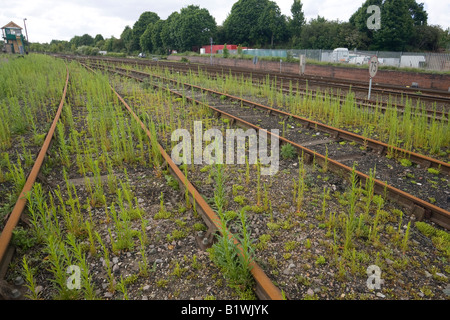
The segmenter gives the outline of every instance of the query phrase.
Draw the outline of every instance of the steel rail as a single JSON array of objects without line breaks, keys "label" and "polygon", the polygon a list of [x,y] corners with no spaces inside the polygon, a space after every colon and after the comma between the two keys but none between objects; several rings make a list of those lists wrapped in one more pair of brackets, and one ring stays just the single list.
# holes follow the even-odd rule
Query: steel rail
[{"label": "steel rail", "polygon": [[[392,106],[387,102],[379,101],[378,100],[374,106],[373,101],[367,99],[359,98],[355,97],[354,99],[358,107],[366,107],[375,110],[379,110],[383,112],[392,109],[397,111],[401,113],[405,113],[406,106],[398,104]],[[425,115],[421,114],[422,110],[419,108],[411,107],[411,115],[417,115],[425,116],[429,120],[446,120],[442,117],[448,117],[449,113],[445,111],[427,109],[423,110],[427,113]],[[307,95],[309,91],[314,94],[317,98],[321,98],[325,99],[324,93],[314,89],[300,90],[300,88],[296,88],[292,87],[292,93],[303,95]],[[147,73],[141,71],[135,70],[131,70],[123,68],[118,67],[114,67],[114,70],[131,71],[136,73],[147,74]],[[287,84],[280,84],[280,89],[285,93],[291,93],[290,89]],[[338,95],[334,93],[331,99],[344,103],[345,99]],[[255,83],[254,81],[253,85],[260,85],[260,83]],[[96,65],[100,67],[106,67],[102,65],[100,65]]]},{"label": "steel rail", "polygon": [[[310,75],[302,75],[255,70],[250,68],[223,66],[217,65],[213,66],[199,63],[191,63],[187,65],[179,62],[148,61],[144,60],[131,59],[88,57],[77,57],[77,59],[93,60],[124,63],[149,66],[152,65],[163,65],[169,68],[177,67],[179,69],[196,70],[191,66],[201,67],[205,71],[214,73],[220,71],[228,71],[237,74],[249,73],[258,77],[262,77],[269,76],[297,81],[320,84],[342,88],[354,88],[355,90],[367,92],[368,88],[368,84],[362,81],[343,79]],[[374,84],[372,88],[372,92],[379,92],[383,94],[401,95],[424,100],[432,101],[450,102],[450,95],[447,91],[424,88],[413,88],[404,86],[381,84]],[[422,91],[418,95],[417,91]],[[440,98],[435,96],[440,94]]]},{"label": "steel rail", "polygon": [[[393,200],[409,209],[419,220],[429,219],[450,231],[450,212],[425,201],[410,194],[387,184],[387,183],[374,178],[375,192],[381,195],[385,194],[389,199]],[[326,162],[329,169],[338,174],[347,173],[347,180],[350,180],[349,172],[351,173],[353,169],[339,162],[329,158],[323,155],[285,138],[272,133],[259,126],[250,123],[244,120],[195,99],[186,96],[187,99],[194,102],[208,107],[218,114],[223,115],[237,122],[241,123],[246,127],[264,131],[268,134],[272,135],[284,142],[292,145],[302,152],[309,155],[305,162],[311,162],[314,157],[322,167]],[[365,184],[368,179],[372,179],[368,175],[356,170],[355,172],[361,182]],[[171,92],[181,96],[183,94],[170,90]]]},{"label": "steel rail", "polygon": [[[356,175],[361,182],[365,184],[368,179],[372,179],[374,183],[374,191],[379,194],[384,194],[390,199],[405,207],[420,220],[428,219],[449,230],[450,230],[450,212],[425,201],[375,178],[373,179],[366,174],[359,171],[355,170]],[[306,155],[306,162],[311,162],[313,158],[322,166],[326,163],[329,169],[349,180],[350,178],[349,173],[353,173],[353,169],[339,162],[329,158],[321,154],[307,148],[299,144],[277,135],[263,128],[246,121],[238,117],[209,105],[203,102],[187,96],[184,97],[200,105],[208,107],[218,115],[224,116],[246,127],[264,131],[266,133],[274,136],[285,143],[289,143]],[[182,97],[183,94],[155,84],[153,86],[166,90],[174,94]],[[349,137],[360,140],[364,138],[352,133],[349,133],[342,130],[342,134],[348,134]],[[127,75],[140,81],[144,81],[142,79]],[[260,105],[268,110],[273,108]],[[208,89],[197,87],[205,91],[209,91]],[[311,123],[315,123],[307,119],[305,120]],[[279,111],[274,109],[270,111]],[[166,79],[172,81],[176,80]]]},{"label": "steel rail", "polygon": [[[357,102],[357,107],[367,107],[373,109],[378,109],[384,112],[388,110],[393,109],[403,114],[407,106],[395,103],[391,105],[389,102],[368,100],[367,98],[362,98],[354,97],[355,102]],[[439,120],[443,120],[443,117],[448,117],[450,112],[446,111],[425,109],[426,115],[420,114],[422,113],[422,109],[414,107],[410,107],[413,116],[417,114],[425,116],[430,120],[434,119]],[[294,88],[293,93],[297,93],[305,95],[310,91],[318,98],[319,94],[323,97],[323,93],[317,90],[309,89],[302,92]],[[332,99],[339,100],[342,104],[346,100],[341,96],[334,93]],[[283,85],[282,89],[284,93],[289,93],[288,85]]]},{"label": "steel rail", "polygon": [[[152,144],[156,144],[164,160],[171,172],[177,179],[181,187],[186,187],[192,199],[196,204],[196,209],[200,209],[201,216],[210,230],[209,232],[212,234],[222,229],[220,218],[217,215],[207,203],[196,189],[189,181],[160,144],[152,138],[152,136],[149,130],[123,98],[118,94],[112,86],[111,87],[113,92],[140,125],[150,140]],[[250,270],[255,280],[257,286],[255,290],[260,299],[269,300],[282,300],[283,298],[280,291],[272,282],[256,262],[252,261],[250,264]],[[242,255],[242,247],[235,237],[233,237],[234,241],[237,245]],[[94,72],[92,69],[85,65],[83,65]],[[230,238],[232,237],[229,231]]]},{"label": "steel rail", "polygon": [[14,228],[17,226],[27,202],[27,193],[30,192],[38,175],[45,158],[62,111],[66,96],[69,79],[69,71],[66,64],[66,78],[61,100],[60,101],[56,114],[33,166],[29,174],[19,197],[0,235],[0,264],[2,262],[11,240]]},{"label": "steel rail", "polygon": [[[377,151],[377,153],[384,156],[390,151],[398,154],[402,154],[408,157],[410,161],[419,164],[426,169],[432,167],[440,170],[444,173],[448,175],[450,174],[450,164],[433,158],[410,151],[398,147],[387,145],[389,144],[373,139],[364,137],[354,133],[327,125],[319,122],[302,117],[274,108],[267,106],[245,99],[228,94],[186,83],[183,83],[184,86],[189,86],[196,89],[212,93],[221,96],[225,96],[231,99],[242,101],[244,104],[257,107],[271,113],[276,113],[287,118],[292,118],[303,123],[304,125],[314,127],[324,132],[331,134],[334,139],[341,138],[345,140],[352,141],[369,147]],[[165,78],[160,76],[149,74],[141,71],[131,70],[127,70],[144,76],[157,78],[177,84],[177,80]]]}]

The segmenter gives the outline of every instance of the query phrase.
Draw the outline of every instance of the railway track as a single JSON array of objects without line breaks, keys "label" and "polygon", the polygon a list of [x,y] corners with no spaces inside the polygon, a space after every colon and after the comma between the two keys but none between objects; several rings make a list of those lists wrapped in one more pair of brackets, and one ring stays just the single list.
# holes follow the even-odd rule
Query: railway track
[{"label": "railway track", "polygon": [[[110,87],[112,91],[124,108],[139,125],[145,133],[151,142],[159,151],[167,168],[178,183],[181,189],[186,188],[186,191],[189,195],[191,203],[196,203],[196,212],[201,214],[201,216],[208,228],[207,232],[197,236],[197,241],[200,248],[205,249],[211,246],[214,241],[215,235],[223,230],[220,219],[201,195],[189,181],[161,146],[152,136],[150,131],[133,110],[120,95],[115,91],[113,87]],[[61,100],[55,117],[34,165],[27,179],[26,183],[18,200],[7,220],[4,228],[0,236],[0,273],[3,278],[7,271],[8,266],[14,254],[14,249],[10,245],[14,230],[18,223],[27,204],[27,195],[31,192],[45,158],[49,151],[54,133],[62,112],[66,97],[69,81],[69,71],[66,64],[67,76]],[[256,284],[255,293],[259,299],[266,300],[281,300],[283,297],[280,291],[265,274],[261,268],[255,261],[251,261],[249,266]],[[10,287],[4,283],[0,283],[0,297],[3,299],[20,299],[21,295],[16,295],[19,291],[13,287]],[[234,242],[242,253],[242,248],[236,237],[231,233],[227,232],[230,239]],[[94,73],[95,71],[87,67]]]},{"label": "railway track", "polygon": [[[419,220],[428,219],[440,225],[445,228],[450,229],[450,212],[446,209],[448,205],[445,195],[441,202],[442,208],[391,185],[383,181],[369,176],[369,168],[373,169],[374,157],[383,158],[390,147],[388,145],[331,127],[253,102],[219,92],[184,83],[181,86],[191,88],[191,94],[206,92],[212,94],[217,97],[209,101],[207,106],[213,110],[219,115],[226,117],[249,128],[265,129],[268,134],[268,128],[280,127],[277,120],[273,120],[263,126],[255,124],[256,119],[261,119],[263,114],[267,115],[275,114],[283,123],[289,119],[294,123],[299,121],[305,129],[310,128],[328,133],[330,137],[299,142],[305,137],[297,136],[294,131],[289,139],[283,136],[278,136],[277,138],[296,147],[301,153],[305,154],[307,161],[311,162],[314,158],[320,165],[348,178],[352,170],[351,163],[357,159],[359,163],[364,163],[361,159],[366,158],[366,162],[371,165],[365,168],[365,173],[358,171],[356,173],[363,185],[372,178],[375,184],[375,189],[377,193],[386,195],[410,210]],[[450,164],[396,148],[395,153],[406,155],[413,161],[420,164],[426,168],[432,167],[441,169],[447,178],[450,171]],[[164,85],[156,85],[163,89],[169,83],[175,83],[175,80],[167,79],[141,72],[128,70],[128,74],[122,74],[131,77],[130,72],[135,74],[134,78],[140,82],[149,77],[157,78],[164,81]],[[356,142],[364,147],[365,152],[361,152],[360,148],[353,148],[342,153],[338,153],[341,139]],[[243,115],[239,115],[242,111],[241,104],[264,110],[264,114],[247,113]],[[382,175],[388,181],[391,174],[389,170],[382,172],[380,167],[376,167],[377,175]],[[231,100],[238,101],[238,105],[227,105],[219,98],[224,96]],[[204,104],[202,101],[186,94],[187,98],[198,104]],[[175,95],[183,96],[183,93],[174,89],[167,89]],[[330,158],[326,152],[337,152]],[[435,196],[439,197],[439,191]],[[339,161],[332,158],[342,159]],[[353,156],[348,157],[349,153]],[[391,166],[396,164],[392,162]]]},{"label": "railway track", "polygon": [[[278,135],[277,137],[282,143],[282,145],[293,145],[298,149],[299,153],[304,152],[304,159],[321,166],[322,175],[328,177],[325,168],[332,172],[338,172],[338,174],[348,180],[350,166],[343,168],[342,164],[331,159],[333,150],[331,145],[334,140],[339,140],[338,144],[341,148],[348,147],[351,141],[356,143],[358,137],[345,137],[346,141],[340,139],[345,136],[345,132],[337,134],[333,131],[326,131],[329,129],[324,127],[319,129],[319,124],[309,123],[303,121],[299,119],[295,119],[295,121],[286,114],[278,113],[279,110],[271,110],[266,108],[261,104],[255,104],[249,100],[236,100],[232,95],[225,95],[219,92],[213,92],[206,94],[206,89],[186,84],[176,84],[166,79],[158,79],[153,76],[154,81],[150,86],[155,86],[156,90],[151,94],[160,99],[169,87],[173,96],[181,99],[169,99],[167,94],[169,106],[176,101],[180,103],[186,99],[192,103],[179,110],[182,112],[181,119],[194,110],[196,105],[209,110],[220,118],[214,123],[228,123],[233,126],[237,124],[249,128],[257,129],[278,127],[281,133],[284,126],[286,129],[285,135]],[[277,259],[269,257],[269,259],[258,257],[258,264],[253,264],[252,273],[257,283],[256,291],[257,295],[260,299],[279,299],[283,298],[278,287],[279,283],[285,290],[288,287],[284,281],[288,281],[289,293],[297,298],[302,299],[302,291],[304,295],[303,298],[308,297],[327,297],[327,292],[322,289],[315,287],[310,287],[308,276],[311,274],[320,274],[319,278],[313,279],[313,282],[324,280],[328,287],[338,288],[332,284],[337,282],[339,287],[345,283],[347,288],[349,283],[353,286],[358,286],[359,281],[365,285],[367,276],[359,277],[355,280],[347,277],[340,278],[341,267],[339,267],[339,278],[337,273],[329,279],[329,273],[323,270],[331,270],[322,266],[329,264],[333,264],[330,256],[325,255],[327,261],[319,254],[324,254],[320,245],[327,242],[326,237],[321,237],[316,233],[324,228],[328,228],[328,222],[317,218],[318,221],[326,222],[325,227],[321,226],[311,233],[311,226],[305,228],[297,222],[293,221],[297,229],[290,229],[288,225],[284,224],[281,230],[287,229],[277,236],[278,231],[271,233],[274,238],[274,242],[268,245],[272,251],[274,249],[279,253]],[[397,278],[402,279],[402,283],[412,281],[422,288],[413,291],[418,292],[419,297],[423,297],[423,291],[429,296],[429,292],[424,290],[430,286],[433,294],[438,298],[445,298],[441,291],[443,288],[441,282],[433,282],[436,277],[441,277],[439,272],[441,267],[436,267],[439,261],[434,255],[436,249],[426,241],[422,242],[422,238],[411,224],[411,235],[414,239],[411,243],[412,249],[408,252],[403,251],[398,259],[396,246],[390,247],[384,247],[374,246],[378,251],[378,255],[382,254],[383,258],[365,260],[364,263],[371,261],[382,267],[383,273],[383,279],[386,279],[386,286],[389,291],[376,291],[377,295],[373,292],[371,296],[364,296],[372,300],[372,296],[376,299],[384,297],[383,293],[395,299],[395,295],[391,296],[391,292],[399,288],[401,282],[395,282]],[[200,192],[208,189],[204,183],[197,180],[187,183],[187,180],[183,174],[182,169],[175,165],[170,163],[171,159],[160,143],[158,148],[172,177],[176,178],[180,189],[186,188],[185,190],[189,195],[189,201],[196,204],[197,209],[208,228],[207,233],[197,237],[197,242],[201,248],[205,245],[210,245],[214,234],[217,233],[218,221],[213,210],[209,207],[207,199],[203,197],[199,197]],[[156,144],[152,134],[143,121],[145,118],[145,111],[140,110],[140,104],[144,105],[149,102],[151,106],[151,101],[141,100],[140,96],[137,100],[132,100],[134,90],[145,92],[141,87],[134,87],[122,86],[119,78],[114,78],[110,80],[120,85],[112,90],[114,98],[114,103],[119,102],[118,106],[122,105],[127,114],[131,114],[130,121],[138,123],[138,124],[152,145]],[[351,171],[356,174],[362,186],[366,182],[371,180],[375,182],[375,188],[379,194],[384,194],[393,198],[401,203],[406,207],[412,210],[419,219],[427,220],[428,219],[441,225],[439,215],[435,212],[425,212],[420,208],[414,207],[418,204],[413,202],[409,198],[396,194],[382,182],[379,186],[373,176],[362,176],[359,171]],[[307,240],[307,246],[303,249],[303,241],[301,247],[297,246],[295,251],[299,251],[300,259],[293,254],[292,260],[288,260],[288,253],[284,254],[288,244],[290,245],[294,242],[305,240],[305,234],[313,243],[313,247],[309,248]],[[345,256],[345,250],[336,243],[336,234],[334,234],[335,248],[334,254],[336,258],[341,258],[341,264],[336,260],[336,269],[330,269],[336,272],[339,265],[350,268],[348,260],[348,256]],[[405,265],[415,266],[428,257],[428,255],[432,257],[433,268],[431,269],[426,263],[421,267],[414,268],[416,277],[403,277]],[[304,141],[297,141],[290,131],[295,131],[292,127],[306,132],[312,129]],[[282,180],[281,184],[275,184],[271,190],[271,194],[275,187],[276,193],[270,195],[273,199],[282,197],[281,187],[289,180]],[[343,291],[330,292],[328,297],[335,299],[343,298],[347,293],[350,300],[352,296],[347,289]],[[369,148],[368,141],[363,142],[357,146],[363,146],[367,142],[365,153],[374,156],[379,150],[372,144]],[[134,79],[141,82],[149,75],[138,74],[134,74]],[[250,216],[252,223],[263,219],[264,217],[260,214]],[[103,211],[97,208],[92,212],[95,219],[103,215]],[[384,257],[394,260],[387,264],[393,263],[394,268],[387,266],[383,266]],[[421,254],[425,247],[432,247],[431,251],[425,251],[418,261],[415,257],[419,251]],[[404,292],[407,297],[418,297],[415,293],[403,288]],[[77,107],[73,106],[74,112],[77,112],[77,118],[82,119],[83,114]],[[354,255],[356,250],[356,257],[364,257],[360,253],[360,247],[354,247],[353,252]],[[423,275],[423,269],[429,271],[433,274],[433,279]],[[346,159],[339,159],[344,163],[348,161],[352,162],[358,159],[359,155],[354,155],[356,158]],[[407,221],[408,217],[405,217],[403,228],[401,228],[402,220],[398,226],[399,231],[406,228]],[[324,209],[330,210],[330,217],[332,217],[332,207],[329,208],[325,207],[326,198],[324,195],[323,200]],[[389,273],[390,269],[395,270],[403,270],[397,277],[394,273]],[[329,157],[325,156],[322,147],[328,146]],[[278,270],[273,266],[277,264],[280,266],[285,265],[286,269]],[[132,104],[126,100],[136,101],[136,106],[132,107]],[[97,113],[93,113],[94,117],[88,121],[95,121]],[[302,218],[303,222],[307,223],[313,220]],[[132,252],[129,259],[136,259],[136,257]],[[277,203],[277,211],[284,207]],[[377,251],[366,254],[377,256]],[[126,94],[119,94],[119,89],[124,90]],[[263,244],[260,236],[257,245]],[[292,241],[283,242],[285,237]],[[313,268],[307,266],[312,261]],[[422,163],[426,166],[432,166],[432,164]],[[261,235],[257,229],[256,230],[256,235]],[[143,180],[152,181],[150,177]],[[123,255],[118,257],[122,262]],[[397,283],[392,287],[391,282]],[[133,83],[123,81],[124,84]],[[187,113],[182,109],[189,109]],[[292,161],[291,166],[297,164]],[[231,180],[229,187],[231,194]],[[309,143],[308,149],[304,146]],[[351,275],[348,269],[346,274]],[[312,141],[312,132],[314,132],[314,136]],[[59,175],[57,172],[51,176]],[[160,131],[165,126],[160,126]],[[383,209],[390,210],[387,206]],[[276,119],[275,122],[268,119]],[[158,230],[152,230],[152,234]],[[391,255],[395,252],[395,258]],[[277,216],[274,211],[275,220]],[[237,171],[230,171],[230,174]],[[312,251],[315,254],[311,257]],[[275,287],[273,284],[276,278]],[[70,97],[71,101],[75,97]],[[166,138],[166,148],[168,147]],[[279,177],[283,179],[283,174]],[[332,181],[337,181],[334,177]],[[265,130],[268,134],[272,133]],[[132,76],[129,70],[129,76]],[[257,110],[263,110],[262,113]],[[309,206],[307,210],[313,207]],[[342,217],[336,217],[340,220]],[[407,239],[407,233],[404,238]],[[370,243],[366,242],[364,246]],[[279,126],[275,126],[277,122]],[[263,121],[256,121],[260,119]],[[374,152],[371,151],[372,147]]]},{"label": "railway track", "polygon": [[26,182],[11,213],[10,214],[6,223],[0,235],[0,275],[5,275],[6,269],[14,251],[9,245],[15,228],[20,220],[27,203],[27,194],[31,191],[40,171],[52,141],[56,127],[61,115],[65,100],[69,81],[69,71],[66,65],[66,78],[62,93],[62,96],[56,113],[51,126],[47,134],[43,144],[40,150],[33,166],[27,177]]},{"label": "railway track", "polygon": [[[374,111],[386,113],[389,110],[394,110],[402,114],[406,113],[410,116],[425,116],[429,121],[436,120],[445,121],[448,117],[448,112],[444,107],[442,110],[418,108],[399,104],[394,104],[390,102],[380,101],[374,103],[362,98],[352,97],[352,99],[358,108],[365,108]],[[321,98],[325,101],[328,99],[339,102],[341,105],[347,102],[346,98],[339,94],[330,93],[329,95],[322,91],[311,89],[301,89],[290,84],[282,83],[277,82],[278,92],[281,90],[286,96],[299,95],[306,99],[311,95],[317,98]],[[265,85],[258,80],[253,81],[254,85],[263,88]],[[115,70],[126,72],[128,69],[117,67],[116,65]],[[217,74],[216,76],[211,76],[211,79],[217,78]],[[268,78],[265,81],[270,82]]]},{"label": "railway track", "polygon": [[[218,216],[207,203],[201,195],[178,167],[160,144],[152,138],[150,131],[132,109],[120,95],[111,87],[114,93],[125,107],[146,133],[152,144],[156,144],[164,160],[167,164],[169,169],[178,181],[180,187],[187,189],[192,201],[196,203],[198,212],[200,212],[202,217],[208,228],[206,234],[199,239],[199,243],[206,245],[211,244],[214,236],[217,232],[222,231],[220,218]],[[258,297],[263,300],[282,300],[283,298],[281,292],[270,280],[258,264],[253,261],[250,264],[251,271],[256,283],[256,288],[255,290]],[[228,233],[230,238],[236,243],[241,251],[243,250],[238,241],[231,233]]]},{"label": "railway track", "polygon": [[[252,77],[254,81],[262,81],[268,77],[272,80],[276,80],[279,85],[282,81],[285,85],[292,81],[295,87],[296,82],[302,86],[308,86],[310,89],[314,87],[323,88],[333,88],[337,90],[359,92],[362,96],[366,96],[368,91],[368,84],[360,81],[354,81],[305,75],[301,76],[297,75],[292,75],[284,73],[266,72],[255,70],[250,70],[243,68],[205,65],[199,64],[188,64],[176,62],[140,60],[134,59],[103,58],[93,57],[85,57],[83,58],[71,56],[66,57],[84,60],[99,61],[108,61],[108,63],[121,63],[145,66],[155,66],[164,67],[174,71],[195,72],[201,70],[212,75],[221,74],[232,74],[236,76]],[[414,106],[419,101],[426,103],[430,107],[438,103],[443,110],[436,110],[437,116],[448,115],[448,109],[450,105],[450,94],[445,91],[430,89],[378,84],[375,83],[372,88],[373,95],[370,101],[364,98],[359,98],[361,103],[365,104],[378,102],[384,105],[389,104],[381,97],[391,96],[394,102],[402,101],[409,98]],[[429,109],[427,113],[431,115],[436,111]],[[403,108],[400,104],[399,109]]]}]

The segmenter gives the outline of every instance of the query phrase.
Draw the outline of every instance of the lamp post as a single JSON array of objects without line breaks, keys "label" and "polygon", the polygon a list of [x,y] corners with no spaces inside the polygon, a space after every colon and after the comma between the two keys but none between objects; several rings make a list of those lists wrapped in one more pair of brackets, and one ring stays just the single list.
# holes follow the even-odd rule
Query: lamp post
[{"label": "lamp post", "polygon": [[28,46],[29,48],[29,40],[28,36],[27,29],[25,21],[28,19],[26,18],[23,19],[24,23],[25,30],[26,36],[26,38]]}]

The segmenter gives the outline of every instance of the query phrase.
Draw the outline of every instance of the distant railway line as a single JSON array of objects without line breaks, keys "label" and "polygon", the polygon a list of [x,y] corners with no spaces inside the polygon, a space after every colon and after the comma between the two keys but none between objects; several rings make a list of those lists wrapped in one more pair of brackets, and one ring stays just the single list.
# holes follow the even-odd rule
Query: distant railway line
[{"label": "distant railway line", "polygon": [[[199,93],[207,92],[215,96],[214,102],[209,101],[208,106],[218,113],[254,129],[261,129],[255,119],[262,116],[251,112],[243,116],[238,115],[243,112],[240,106],[245,105],[264,110],[263,114],[273,114],[282,119],[292,119],[292,122],[300,122],[303,128],[311,128],[311,133],[318,130],[328,133],[330,138],[320,138],[308,141],[294,142],[305,138],[292,136],[291,140],[283,136],[278,138],[293,145],[306,154],[309,162],[314,158],[323,165],[326,161],[330,169],[339,172],[346,172],[347,177],[352,171],[351,163],[357,159],[368,157],[367,163],[373,163],[374,153],[384,157],[390,148],[387,144],[325,125],[247,100],[212,90],[188,84],[182,83],[183,88],[190,88],[192,93],[194,89]],[[450,230],[450,214],[448,210],[447,197],[443,198],[442,205],[446,208],[440,208],[426,201],[420,199],[389,184],[378,179],[374,179],[377,192],[382,193],[389,189],[388,195],[391,199],[395,199],[407,207],[421,219],[428,218],[446,228]],[[394,153],[401,154],[426,168],[430,167],[439,168],[447,177],[450,173],[450,164],[428,157],[406,151],[395,147]],[[161,89],[165,89],[165,83],[174,83],[172,89],[167,89],[176,95],[183,95],[182,91],[176,88],[177,81],[159,77],[143,72],[132,70],[123,70],[120,74],[142,81],[147,78],[162,80]],[[351,142],[357,142],[360,146],[364,146],[363,152],[357,147],[351,150],[337,151],[341,138]],[[369,166],[364,173],[357,171],[360,180],[364,183],[369,179]],[[218,98],[225,96],[229,99],[238,101],[238,107],[228,104]],[[265,129],[277,127],[277,120],[272,120],[262,128]],[[389,169],[383,173],[378,166],[377,174],[389,179],[390,173]],[[333,157],[325,155],[325,151],[330,152],[335,149]],[[204,103],[199,99],[189,98],[199,104]],[[432,195],[423,195],[425,199]],[[328,146],[326,151],[323,145]],[[315,147],[316,151],[309,149]],[[117,72],[112,68],[111,71]],[[341,160],[332,160],[336,158]]]},{"label": "distant railway line", "polygon": [[380,84],[374,83],[372,89],[372,97],[370,101],[367,100],[368,84],[360,81],[355,81],[306,75],[293,75],[284,73],[268,72],[235,67],[229,67],[213,65],[189,64],[179,62],[157,61],[146,60],[90,57],[79,58],[81,57],[68,56],[68,57],[80,59],[87,59],[93,61],[107,61],[110,63],[121,63],[145,66],[158,66],[166,68],[175,72],[197,72],[201,70],[210,74],[215,75],[232,74],[238,76],[251,77],[254,81],[261,82],[267,78],[273,81],[287,89],[291,83],[292,87],[296,89],[298,83],[299,88],[313,90],[317,87],[323,91],[333,88],[335,95],[339,90],[340,94],[345,95],[349,90],[358,93],[358,102],[368,105],[369,104],[380,103],[383,108],[389,105],[398,105],[398,108],[404,108],[403,104],[406,99],[410,99],[412,105],[415,106],[419,100],[427,105],[426,113],[430,115],[443,116],[448,116],[450,105],[450,93],[446,91],[431,89]]},{"label": "distant railway line", "polygon": [[[47,56],[38,63],[58,66],[58,86],[62,85],[63,57],[66,61],[66,79],[56,116],[41,112],[27,116],[52,123],[49,133],[43,136],[19,131],[12,145],[0,144],[0,193],[8,195],[8,189],[17,184],[22,158],[32,163],[25,147],[43,140],[42,147],[14,208],[6,215],[0,237],[0,299],[106,299],[227,299],[293,300],[304,299],[447,299],[448,250],[450,223],[450,163],[443,160],[447,141],[435,146],[440,158],[419,154],[367,136],[366,131],[361,135],[299,113],[298,104],[311,104],[311,113],[322,104],[330,104],[331,120],[343,112],[359,112],[364,118],[368,113],[397,114],[405,118],[416,116],[424,131],[444,129],[449,113],[444,109],[413,111],[409,103],[403,112],[394,108],[394,104],[360,100],[311,89],[313,80],[308,80],[308,89],[302,87],[301,81],[265,74],[258,75],[221,68],[207,70],[201,66],[138,60],[129,65],[117,59],[103,61],[59,55],[55,60]],[[274,172],[266,173],[274,164],[261,163],[261,148],[256,162],[248,154],[252,140],[245,138],[244,145],[225,144],[241,162],[224,165],[205,161],[206,152],[214,147],[214,156],[219,157],[220,139],[241,128],[269,135],[271,160],[278,159]],[[195,154],[196,127],[201,122],[201,147],[210,140],[213,131],[217,139],[204,149],[202,163],[187,161]],[[380,289],[373,290],[368,284],[368,269],[379,267],[384,281]],[[16,102],[21,111],[41,101],[32,95]],[[73,267],[80,268],[80,285],[76,291],[68,278]],[[186,153],[184,138],[194,133],[194,151]],[[181,145],[183,161],[175,163],[173,154]],[[178,128],[182,131],[183,143],[173,140]],[[20,64],[30,57],[7,62]],[[0,99],[0,111],[5,112],[5,103]],[[7,164],[12,154],[17,163]],[[8,206],[2,206],[0,213],[7,212]],[[272,149],[279,143],[279,154]]]}]

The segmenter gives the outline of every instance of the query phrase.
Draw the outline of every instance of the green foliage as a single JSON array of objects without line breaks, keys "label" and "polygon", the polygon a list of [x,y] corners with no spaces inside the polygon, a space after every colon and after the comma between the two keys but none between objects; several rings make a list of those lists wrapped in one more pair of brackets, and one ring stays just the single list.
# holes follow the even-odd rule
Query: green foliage
[{"label": "green foliage", "polygon": [[291,35],[291,41],[294,47],[299,44],[302,28],[306,22],[304,14],[302,10],[303,5],[301,1],[299,0],[294,0],[294,1],[291,7],[291,12],[292,16],[288,21],[288,25],[289,31]]},{"label": "green foliage", "polygon": [[315,264],[318,265],[322,265],[326,263],[326,260],[324,256],[321,255],[316,259]]},{"label": "green foliage", "polygon": [[[159,54],[167,54],[169,50],[175,49],[179,52],[190,51],[195,47],[200,47],[208,44],[211,36],[216,44],[225,42],[255,47],[288,47],[302,49],[333,49],[338,47],[357,48],[361,50],[418,51],[437,51],[441,48],[448,48],[450,44],[450,33],[439,26],[427,25],[428,15],[423,4],[413,0],[366,0],[350,18],[349,21],[328,20],[324,17],[318,16],[306,23],[302,0],[294,0],[291,6],[291,16],[282,15],[280,8],[275,1],[265,0],[238,0],[233,5],[222,26],[218,27],[214,18],[210,14],[208,10],[195,5],[189,5],[171,13],[166,20],[161,20],[156,13],[147,11],[142,13],[132,27],[126,25],[119,39],[112,37],[104,40],[100,34],[94,38],[87,34],[75,36],[69,41],[52,40],[49,44],[31,43],[31,50],[55,52],[75,52],[79,47],[96,48],[110,52],[134,54],[142,50]],[[367,20],[371,14],[366,11],[369,5],[378,5],[381,10],[381,29],[376,31],[367,29]],[[242,52],[238,52],[238,57],[243,57]]]},{"label": "green foliage", "polygon": [[34,246],[36,242],[36,238],[29,235],[29,232],[21,227],[16,227],[13,231],[13,235],[11,241],[13,245],[21,248],[24,250],[26,250]]},{"label": "green foliage", "polygon": [[[143,12],[133,26],[132,33],[128,45],[129,52],[132,51],[139,50],[142,48],[140,43],[141,37],[144,34],[148,27],[159,20],[160,20],[159,15],[153,12],[147,11]],[[143,42],[147,43],[146,41]]]},{"label": "green foliage", "polygon": [[412,164],[410,160],[406,159],[401,159],[400,162],[402,166],[406,167],[410,167]]},{"label": "green foliage", "polygon": [[428,168],[427,171],[432,174],[437,175],[441,172],[440,171],[434,168]]},{"label": "green foliage", "polygon": [[220,225],[219,230],[221,234],[218,237],[218,241],[208,250],[212,261],[221,268],[229,282],[229,286],[235,288],[240,295],[245,295],[251,288],[252,283],[251,268],[250,264],[252,260],[253,249],[251,243],[250,235],[247,228],[247,221],[245,209],[241,209],[239,216],[240,223],[238,226],[239,230],[237,234],[231,234],[227,227],[228,220],[223,213],[225,201],[225,193],[224,189],[225,183],[225,179],[222,165],[218,164],[216,168],[216,187],[214,197],[215,203],[220,220]]},{"label": "green foliage", "polygon": [[225,36],[230,42],[239,43],[246,45],[272,45],[276,42],[282,42],[286,40],[287,36],[287,25],[285,17],[281,13],[280,9],[275,2],[267,0],[239,0],[233,4],[230,14],[227,17],[223,24]]},{"label": "green foliage", "polygon": [[296,155],[296,150],[291,144],[287,143],[285,144],[283,144],[281,148],[280,153],[283,159],[293,159]]},{"label": "green foliage", "polygon": [[450,233],[443,230],[438,229],[425,222],[415,222],[415,226],[420,232],[426,236],[431,239],[436,248],[444,253],[448,258],[450,255]]},{"label": "green foliage", "polygon": [[199,47],[209,42],[209,38],[215,34],[217,26],[214,18],[210,14],[208,10],[194,5],[190,5],[181,9],[179,17],[175,23],[177,32],[175,36],[177,40],[177,48],[181,51],[191,50],[195,46]]},{"label": "green foliage", "polygon": [[[433,41],[437,44],[439,40],[434,40],[430,37],[424,41],[420,41],[421,36],[427,31],[431,31],[427,27],[427,14],[422,3],[417,3],[416,0],[388,0],[384,1],[378,0],[366,0],[363,4],[350,18],[350,24],[360,32],[365,40],[366,49],[396,51],[405,51],[413,49],[421,49],[425,46],[430,47],[430,43]],[[367,19],[371,16],[367,12],[368,5],[376,5],[380,7],[381,13],[381,29],[376,31],[367,29]]]}]

